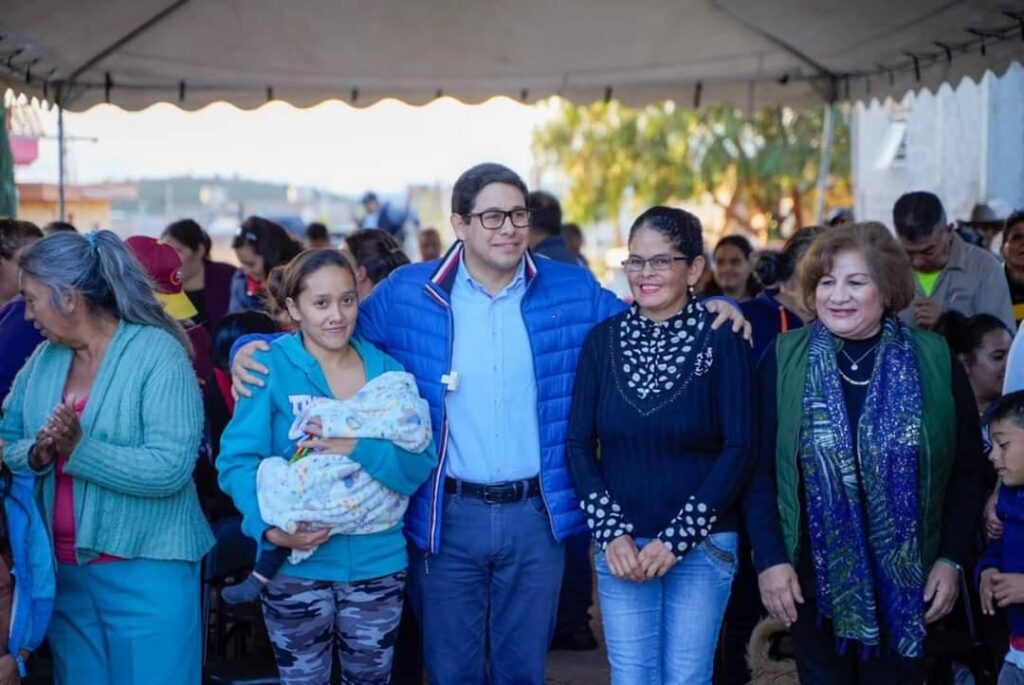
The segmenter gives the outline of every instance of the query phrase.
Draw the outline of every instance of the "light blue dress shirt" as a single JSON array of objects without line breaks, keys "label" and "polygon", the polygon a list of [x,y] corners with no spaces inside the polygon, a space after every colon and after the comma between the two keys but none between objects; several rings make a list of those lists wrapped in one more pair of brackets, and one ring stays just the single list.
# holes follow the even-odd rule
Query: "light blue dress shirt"
[{"label": "light blue dress shirt", "polygon": [[480,483],[492,483],[532,478],[540,472],[540,445],[536,382],[531,344],[521,310],[522,301],[526,292],[525,261],[521,264],[515,278],[495,297],[472,278],[464,263],[460,261],[451,296],[454,330],[451,372],[459,374],[457,389],[447,392],[446,401],[450,438],[447,457],[447,475],[453,478]]}]

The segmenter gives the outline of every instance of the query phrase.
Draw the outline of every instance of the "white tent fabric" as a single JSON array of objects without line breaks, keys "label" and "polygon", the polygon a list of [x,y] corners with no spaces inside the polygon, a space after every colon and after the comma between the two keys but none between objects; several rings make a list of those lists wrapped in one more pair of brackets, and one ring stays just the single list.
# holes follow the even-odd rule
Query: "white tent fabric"
[{"label": "white tent fabric", "polygon": [[333,98],[361,107],[389,97],[417,105],[445,95],[474,103],[499,94],[530,102],[556,94],[580,103],[613,97],[634,105],[671,98],[686,106],[722,101],[750,108],[772,104],[802,105],[894,94],[1005,69],[1013,60],[1024,60],[1024,2],[1017,0],[635,0],[428,0],[289,0],[4,0],[0,20],[0,83],[79,112],[107,100],[131,111],[167,101],[192,110],[221,99],[247,109],[277,98],[303,108]]}]

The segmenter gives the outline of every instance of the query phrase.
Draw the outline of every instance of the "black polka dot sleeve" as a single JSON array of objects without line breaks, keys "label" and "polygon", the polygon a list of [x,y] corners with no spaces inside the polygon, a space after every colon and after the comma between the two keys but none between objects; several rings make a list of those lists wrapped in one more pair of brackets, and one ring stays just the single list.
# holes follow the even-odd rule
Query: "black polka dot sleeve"
[{"label": "black polka dot sleeve", "polygon": [[603,551],[614,539],[623,535],[632,533],[634,527],[624,518],[620,506],[612,500],[607,491],[592,492],[579,503],[586,517],[587,524],[598,547]]},{"label": "black polka dot sleeve", "polygon": [[711,507],[691,496],[683,508],[657,536],[677,558],[681,558],[701,544],[710,533],[713,525],[717,520],[717,514]]}]

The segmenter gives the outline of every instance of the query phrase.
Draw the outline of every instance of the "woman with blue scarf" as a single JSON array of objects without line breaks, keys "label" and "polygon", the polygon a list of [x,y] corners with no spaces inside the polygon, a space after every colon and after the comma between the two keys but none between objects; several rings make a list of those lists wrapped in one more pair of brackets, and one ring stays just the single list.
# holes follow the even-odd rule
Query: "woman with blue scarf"
[{"label": "woman with blue scarf", "polygon": [[895,317],[914,297],[914,280],[908,258],[882,224],[866,223],[827,232],[817,238],[806,256],[801,280],[805,298],[817,315],[816,323],[779,337],[767,350],[757,371],[761,407],[758,472],[747,491],[744,504],[746,524],[752,541],[762,599],[770,614],[789,625],[802,685],[860,683],[904,685],[923,682],[925,627],[951,612],[958,596],[960,566],[967,563],[982,501],[980,431],[972,391],[964,370],[938,335],[908,328]]}]

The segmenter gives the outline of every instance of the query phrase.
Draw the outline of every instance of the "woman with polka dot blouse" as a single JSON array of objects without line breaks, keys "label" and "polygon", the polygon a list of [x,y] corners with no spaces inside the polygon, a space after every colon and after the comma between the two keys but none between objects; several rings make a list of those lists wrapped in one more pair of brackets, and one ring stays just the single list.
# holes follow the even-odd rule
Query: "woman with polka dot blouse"
[{"label": "woman with polka dot blouse", "polygon": [[577,372],[567,444],[576,489],[597,547],[595,564],[613,685],[639,683],[692,685],[711,682],[714,652],[737,561],[737,500],[752,462],[753,399],[751,350],[741,336],[726,329],[711,330],[711,317],[692,290],[705,266],[699,219],[682,210],[656,206],[640,216],[631,228],[628,258],[623,262],[635,305],[594,328],[584,344]]}]

